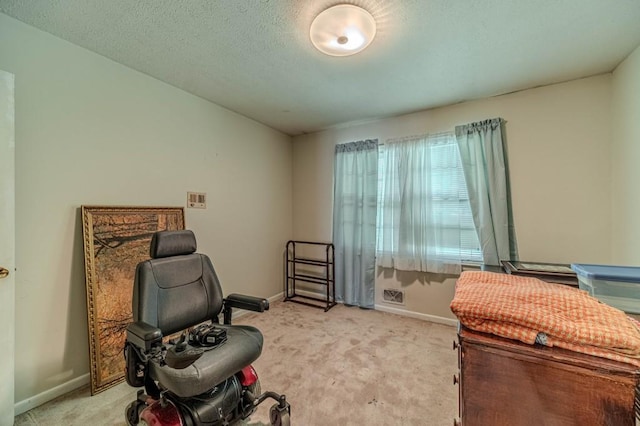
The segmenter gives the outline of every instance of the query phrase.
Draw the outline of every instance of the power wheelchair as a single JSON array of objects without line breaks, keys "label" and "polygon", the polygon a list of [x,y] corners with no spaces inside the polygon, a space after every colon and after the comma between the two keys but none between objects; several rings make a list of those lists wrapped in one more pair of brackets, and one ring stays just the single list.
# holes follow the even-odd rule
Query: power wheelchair
[{"label": "power wheelchair", "polygon": [[[128,325],[124,354],[126,363],[125,376],[129,385],[139,388],[136,399],[126,407],[125,415],[128,425],[146,424],[152,426],[221,426],[235,424],[251,415],[259,404],[269,398],[276,400],[270,411],[270,425],[290,426],[290,408],[285,396],[270,392],[261,393],[260,383],[251,363],[260,357],[264,337],[255,327],[230,325],[233,308],[262,312],[269,309],[269,302],[265,299],[235,294],[223,298],[221,287],[210,259],[205,255],[196,253],[196,240],[192,231],[160,231],[153,235],[150,250],[151,259],[137,264],[133,293],[133,322]],[[220,312],[223,316],[223,324],[218,323]]]}]

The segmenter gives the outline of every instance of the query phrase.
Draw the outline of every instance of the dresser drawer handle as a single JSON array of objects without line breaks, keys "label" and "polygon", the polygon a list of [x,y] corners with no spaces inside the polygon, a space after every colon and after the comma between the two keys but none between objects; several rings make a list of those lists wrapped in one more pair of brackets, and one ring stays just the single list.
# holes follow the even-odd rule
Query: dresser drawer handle
[{"label": "dresser drawer handle", "polygon": [[459,383],[459,378],[458,374],[454,374],[453,377],[453,384],[456,385]]},{"label": "dresser drawer handle", "polygon": [[456,418],[453,421],[453,425],[456,426],[461,426],[461,422],[460,419]]},{"label": "dresser drawer handle", "polygon": [[453,350],[457,350],[459,346],[459,344],[455,339],[453,342]]}]

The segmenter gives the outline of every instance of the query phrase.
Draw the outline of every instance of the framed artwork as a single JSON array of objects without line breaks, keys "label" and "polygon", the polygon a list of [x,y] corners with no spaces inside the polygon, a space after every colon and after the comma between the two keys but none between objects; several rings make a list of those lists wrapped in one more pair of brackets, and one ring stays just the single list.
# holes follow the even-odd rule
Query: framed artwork
[{"label": "framed artwork", "polygon": [[185,228],[183,207],[134,207],[82,206],[83,235],[90,357],[91,394],[96,394],[123,381],[125,364],[123,354],[127,326],[132,320],[132,295],[135,270],[138,263],[149,258],[150,242],[153,234],[160,230],[180,230]]}]

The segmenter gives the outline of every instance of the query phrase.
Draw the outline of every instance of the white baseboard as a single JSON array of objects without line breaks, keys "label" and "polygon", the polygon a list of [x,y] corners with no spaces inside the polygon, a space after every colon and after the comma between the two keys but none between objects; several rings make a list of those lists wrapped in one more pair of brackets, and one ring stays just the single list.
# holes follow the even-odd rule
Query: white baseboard
[{"label": "white baseboard", "polygon": [[326,293],[317,292],[313,291],[300,289],[296,289],[296,294],[303,296],[319,298],[322,299],[322,298],[326,298]]},{"label": "white baseboard", "polygon": [[90,381],[90,377],[89,372],[85,374],[75,378],[24,400],[15,403],[14,410],[16,416],[21,414],[45,403],[88,384]]},{"label": "white baseboard", "polygon": [[268,301],[271,303],[275,301],[279,301],[283,299],[284,295],[284,292],[281,292],[277,294],[268,298]]},{"label": "white baseboard", "polygon": [[[457,327],[458,321],[454,319],[405,310],[379,304],[375,304],[374,309],[385,312],[431,322],[446,325]],[[296,293],[304,296],[315,297],[323,297],[326,296],[322,293],[304,290],[296,289]],[[278,296],[282,297],[283,293]]]},{"label": "white baseboard", "polygon": [[459,322],[455,319],[447,318],[433,315],[425,314],[417,312],[400,309],[379,304],[375,304],[375,309],[381,311],[403,316],[414,318],[426,321],[452,326],[457,326]]}]

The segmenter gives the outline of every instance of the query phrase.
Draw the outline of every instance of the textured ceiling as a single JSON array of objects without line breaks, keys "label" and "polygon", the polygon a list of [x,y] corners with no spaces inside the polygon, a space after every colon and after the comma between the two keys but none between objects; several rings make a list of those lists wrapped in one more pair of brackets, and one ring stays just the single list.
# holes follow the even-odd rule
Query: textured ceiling
[{"label": "textured ceiling", "polygon": [[[308,0],[0,0],[1,12],[234,111],[292,135],[311,132],[349,122],[386,117],[612,71],[640,42],[640,0],[356,0],[352,1]],[[314,17],[326,7],[341,3],[351,3],[365,7],[378,21],[378,34],[368,49],[352,57],[328,57],[313,49],[307,32]]]}]

